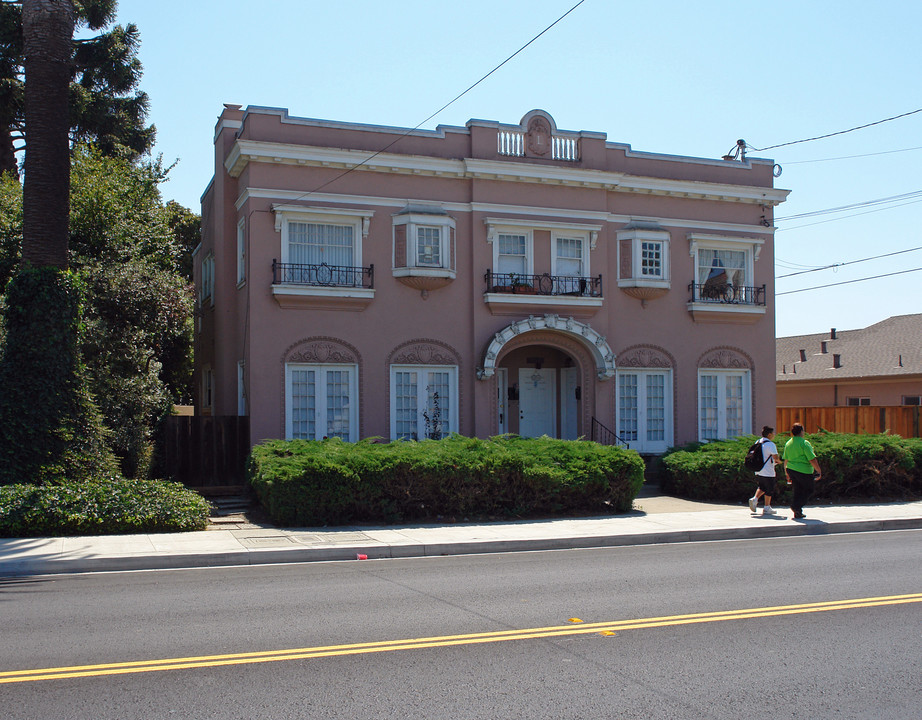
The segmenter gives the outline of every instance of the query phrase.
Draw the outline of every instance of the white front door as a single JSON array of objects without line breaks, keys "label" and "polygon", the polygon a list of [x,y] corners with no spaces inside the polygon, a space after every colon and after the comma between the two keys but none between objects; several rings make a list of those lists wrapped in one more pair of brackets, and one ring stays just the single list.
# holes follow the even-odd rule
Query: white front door
[{"label": "white front door", "polygon": [[519,368],[519,435],[525,437],[556,436],[556,369]]},{"label": "white front door", "polygon": [[577,389],[578,383],[578,368],[564,368],[560,371],[562,375],[561,382],[562,386],[561,397],[561,439],[574,440],[578,438],[578,423],[577,419],[578,411]]}]

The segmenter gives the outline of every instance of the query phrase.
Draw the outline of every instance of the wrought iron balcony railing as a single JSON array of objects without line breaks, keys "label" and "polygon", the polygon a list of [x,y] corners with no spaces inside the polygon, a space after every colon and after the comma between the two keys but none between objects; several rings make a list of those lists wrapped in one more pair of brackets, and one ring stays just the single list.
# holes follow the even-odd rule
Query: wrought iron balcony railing
[{"label": "wrought iron balcony railing", "polygon": [[325,263],[317,264],[299,264],[283,263],[273,260],[273,284],[304,285],[326,287],[374,288],[374,266],[364,267],[358,267],[331,265]]},{"label": "wrought iron balcony railing", "polygon": [[495,293],[524,294],[552,296],[572,296],[602,298],[602,276],[592,277],[560,276],[546,273],[539,275],[529,275],[514,273],[497,273],[487,270],[485,276],[486,292]]},{"label": "wrought iron balcony railing", "polygon": [[733,304],[742,305],[766,305],[766,286],[757,287],[741,286],[735,286],[729,283],[692,283],[688,286],[692,302]]}]

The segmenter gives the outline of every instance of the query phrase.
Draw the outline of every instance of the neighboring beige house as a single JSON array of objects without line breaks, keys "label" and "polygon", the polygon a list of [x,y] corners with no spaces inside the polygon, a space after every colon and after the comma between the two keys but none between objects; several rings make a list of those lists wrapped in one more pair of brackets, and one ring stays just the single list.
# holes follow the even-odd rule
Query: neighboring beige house
[{"label": "neighboring beige house", "polygon": [[892,317],[862,329],[787,337],[776,339],[777,403],[778,407],[806,407],[919,405],[922,400],[922,313]]},{"label": "neighboring beige house", "polygon": [[419,130],[292,117],[283,109],[226,105],[215,128],[215,174],[202,199],[204,238],[195,253],[197,414],[248,415],[251,443],[270,438],[425,438],[453,432],[482,437],[508,432],[529,436],[618,438],[642,453],[660,453],[672,444],[746,434],[774,416],[773,210],[789,193],[773,187],[773,161],[742,157],[735,160],[693,158],[638,152],[597,132],[562,131],[547,112],[532,110],[517,125],[473,119],[464,126]]}]

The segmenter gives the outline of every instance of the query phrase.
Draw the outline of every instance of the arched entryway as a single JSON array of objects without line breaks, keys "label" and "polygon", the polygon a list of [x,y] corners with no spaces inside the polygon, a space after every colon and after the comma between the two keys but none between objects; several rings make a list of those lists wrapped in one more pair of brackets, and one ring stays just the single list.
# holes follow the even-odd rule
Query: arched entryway
[{"label": "arched entryway", "polygon": [[484,364],[477,374],[483,380],[492,378],[495,386],[495,419],[497,432],[509,432],[531,437],[544,435],[567,439],[576,439],[590,434],[596,399],[596,383],[614,375],[614,356],[606,340],[589,326],[569,318],[548,315],[540,318],[531,317],[508,326],[495,335],[484,356]]}]

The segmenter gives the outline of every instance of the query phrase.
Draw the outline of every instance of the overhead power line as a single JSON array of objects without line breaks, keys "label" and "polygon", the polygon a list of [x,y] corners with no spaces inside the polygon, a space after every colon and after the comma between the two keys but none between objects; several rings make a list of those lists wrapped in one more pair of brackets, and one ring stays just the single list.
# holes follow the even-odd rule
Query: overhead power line
[{"label": "overhead power line", "polygon": [[336,182],[353,171],[366,164],[392,147],[438,115],[491,76],[559,23],[587,0],[578,0],[573,6],[540,32],[471,85],[422,121],[412,128],[403,133],[390,143],[363,160],[348,168],[338,175],[317,187],[299,196],[294,200],[300,200]]},{"label": "overhead power line", "polygon": [[824,270],[842,267],[849,265],[865,262],[872,260],[888,257],[915,251],[922,250],[922,246],[903,250],[856,260],[847,262],[836,263],[825,266],[813,268],[783,275],[776,276],[776,279],[780,279],[808,273]]},{"label": "overhead power line", "polygon": [[885,274],[863,278],[817,286],[782,292],[780,293],[774,293],[776,297],[784,295],[797,293],[843,285],[883,278],[915,272],[922,270],[922,267]]},{"label": "overhead power line", "polygon": [[894,150],[837,157],[795,161],[788,161],[783,164],[786,166],[796,164],[802,164],[826,162],[869,157],[876,156],[899,153],[922,150],[922,146]]},{"label": "overhead power line", "polygon": [[901,207],[922,202],[922,198],[917,199],[891,206],[873,209],[829,219],[786,228],[780,228],[775,232],[780,232],[803,228],[825,223],[838,221],[863,215],[895,209]]},{"label": "overhead power line", "polygon": [[919,190],[874,200],[863,201],[847,205],[821,210],[774,218],[775,222],[812,217],[827,214],[832,214],[865,207],[911,199],[918,197],[922,197],[922,190]]},{"label": "overhead power line", "polygon": [[761,148],[750,147],[751,149],[760,152],[778,148],[827,138],[852,132],[913,115],[918,113],[922,113],[922,107],[915,110],[862,125],[843,130],[799,140],[782,143]]}]

